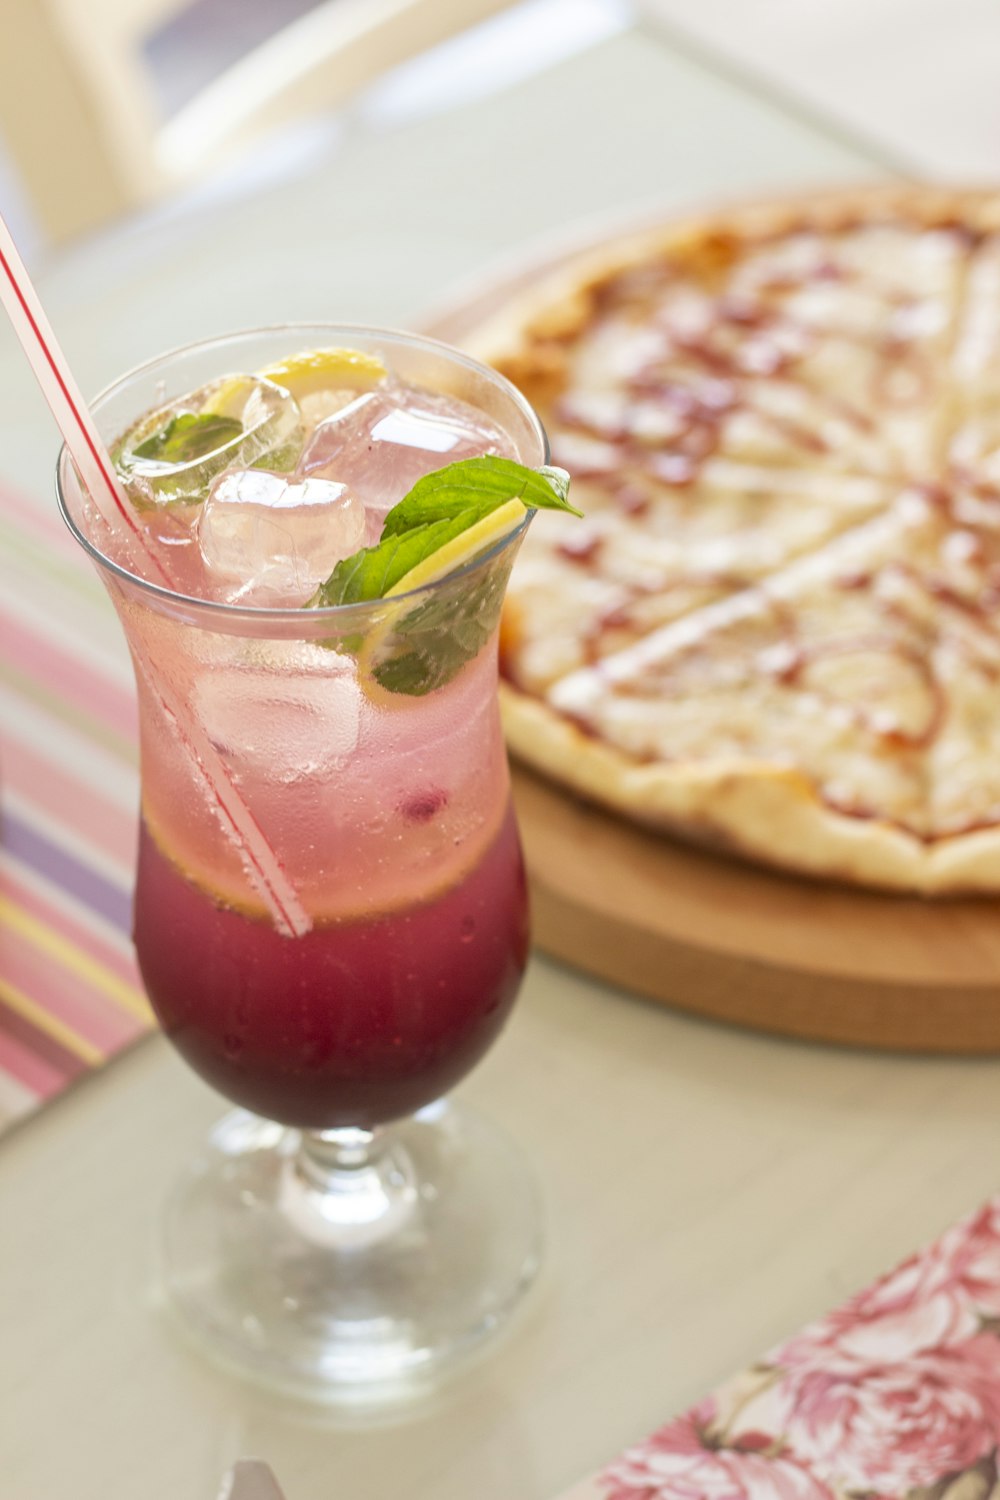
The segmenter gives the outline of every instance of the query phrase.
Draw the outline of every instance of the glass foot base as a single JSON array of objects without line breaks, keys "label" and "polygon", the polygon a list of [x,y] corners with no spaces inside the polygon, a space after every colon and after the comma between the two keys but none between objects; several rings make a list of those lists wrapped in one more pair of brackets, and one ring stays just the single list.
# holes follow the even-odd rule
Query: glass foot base
[{"label": "glass foot base", "polygon": [[215,1357],[256,1382],[312,1400],[360,1406],[402,1399],[424,1392],[500,1327],[534,1279],[541,1258],[541,1218],[533,1178],[521,1153],[497,1128],[464,1107],[440,1103],[363,1141],[360,1131],[356,1162],[338,1134],[335,1167],[325,1152],[325,1138],[305,1137],[240,1111],[226,1116],[214,1130],[204,1151],[176,1186],[167,1204],[162,1281],[170,1303],[184,1324]]}]

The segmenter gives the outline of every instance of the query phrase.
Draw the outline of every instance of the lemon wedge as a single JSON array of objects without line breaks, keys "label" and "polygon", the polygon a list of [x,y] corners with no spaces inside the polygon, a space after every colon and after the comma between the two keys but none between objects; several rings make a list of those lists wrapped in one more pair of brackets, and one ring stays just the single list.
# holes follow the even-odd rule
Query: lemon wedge
[{"label": "lemon wedge", "polygon": [[357,390],[370,389],[386,378],[388,373],[383,363],[375,355],[349,348],[329,348],[306,351],[287,358],[257,372],[259,376],[285,388],[297,399],[335,386],[348,387]]},{"label": "lemon wedge", "polygon": [[526,506],[518,499],[514,498],[506,502],[425,557],[398,580],[385,594],[384,598],[391,598],[431,584],[456,571],[509,534],[527,514]]}]

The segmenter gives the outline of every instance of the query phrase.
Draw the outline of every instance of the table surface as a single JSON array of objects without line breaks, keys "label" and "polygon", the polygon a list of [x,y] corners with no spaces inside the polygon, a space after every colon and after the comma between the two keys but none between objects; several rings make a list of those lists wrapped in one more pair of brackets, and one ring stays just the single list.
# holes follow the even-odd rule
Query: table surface
[{"label": "table surface", "polygon": [[[485,1360],[424,1407],[357,1430],[241,1386],[188,1351],[156,1304],[151,1272],[157,1217],[166,1188],[220,1107],[159,1038],[145,1043],[12,1131],[0,1144],[0,1467],[10,1500],[203,1500],[237,1455],[267,1457],[293,1500],[345,1495],[352,1500],[545,1500],[896,1260],[998,1187],[1000,1062],[899,1058],[787,1043],[683,1019],[536,957],[510,1029],[461,1093],[506,1123],[537,1165],[547,1206],[550,1251],[543,1283],[524,1315]],[[408,324],[492,263],[573,225],[760,190],[869,179],[879,170],[860,152],[627,20],[587,47],[492,93],[404,121],[350,120],[324,160],[264,192],[114,231],[48,265],[39,279],[51,316],[88,391],[156,348],[260,319],[341,318]],[[54,433],[5,330],[0,331],[0,474],[49,502]]]}]

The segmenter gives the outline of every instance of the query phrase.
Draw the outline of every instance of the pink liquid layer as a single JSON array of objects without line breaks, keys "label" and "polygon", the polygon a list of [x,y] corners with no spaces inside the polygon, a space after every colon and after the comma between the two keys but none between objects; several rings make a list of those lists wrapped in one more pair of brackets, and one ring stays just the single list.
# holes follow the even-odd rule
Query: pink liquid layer
[{"label": "pink liquid layer", "polygon": [[527,958],[528,920],[526,886],[516,825],[509,807],[501,830],[481,861],[463,880],[430,902],[380,916],[319,926],[301,939],[282,938],[267,922],[218,905],[165,858],[144,826],[141,836],[136,897],[135,942],[146,989],[165,1032],[195,1070],[227,1098],[269,1119],[304,1128],[368,1127],[412,1112],[444,1094],[481,1058],[498,1034],[513,1003]]}]

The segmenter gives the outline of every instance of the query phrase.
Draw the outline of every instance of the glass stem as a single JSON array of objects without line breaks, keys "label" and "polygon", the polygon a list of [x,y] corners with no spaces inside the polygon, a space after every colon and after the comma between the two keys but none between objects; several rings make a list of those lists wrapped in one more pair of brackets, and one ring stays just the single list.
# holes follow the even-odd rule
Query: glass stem
[{"label": "glass stem", "polygon": [[299,1152],[301,1172],[315,1188],[322,1191],[337,1191],[344,1184],[357,1182],[358,1175],[376,1166],[387,1148],[384,1135],[378,1131],[355,1128],[343,1128],[325,1131],[303,1132]]},{"label": "glass stem", "polygon": [[302,1133],[299,1149],[288,1163],[281,1206],[311,1240],[347,1248],[364,1248],[399,1230],[402,1222],[414,1212],[418,1198],[413,1167],[408,1156],[385,1130],[344,1129]]}]

